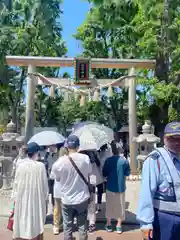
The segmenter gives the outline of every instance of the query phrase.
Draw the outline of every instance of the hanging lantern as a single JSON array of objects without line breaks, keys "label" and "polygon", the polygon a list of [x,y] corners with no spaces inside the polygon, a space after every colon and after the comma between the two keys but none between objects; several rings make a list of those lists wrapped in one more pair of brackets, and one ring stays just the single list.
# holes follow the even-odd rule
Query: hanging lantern
[{"label": "hanging lantern", "polygon": [[100,93],[98,89],[96,89],[94,93],[93,100],[93,101],[97,102],[100,101]]},{"label": "hanging lantern", "polygon": [[81,95],[80,100],[80,106],[84,106],[85,102],[85,96],[83,95]]},{"label": "hanging lantern", "polygon": [[109,97],[113,97],[113,89],[111,85],[110,84],[108,88],[107,95]]},{"label": "hanging lantern", "polygon": [[55,86],[53,85],[51,85],[49,95],[52,99],[53,98],[55,97]]}]

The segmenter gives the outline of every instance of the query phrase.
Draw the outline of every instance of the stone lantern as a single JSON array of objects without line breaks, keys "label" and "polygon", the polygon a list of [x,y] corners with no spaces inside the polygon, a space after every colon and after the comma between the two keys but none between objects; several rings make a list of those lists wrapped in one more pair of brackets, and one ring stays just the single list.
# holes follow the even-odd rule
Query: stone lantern
[{"label": "stone lantern", "polygon": [[0,186],[2,186],[2,189],[5,190],[11,189],[12,183],[13,177],[12,179],[13,160],[17,157],[19,149],[22,145],[24,141],[24,138],[17,133],[16,134],[16,129],[15,125],[12,121],[7,125],[6,130],[6,132],[1,135],[0,142],[0,163],[1,169],[0,182]]},{"label": "stone lantern", "polygon": [[134,142],[135,140],[139,145],[139,156],[138,154],[137,159],[139,164],[139,168],[142,169],[142,167],[143,163],[149,154],[149,153],[153,151],[156,146],[156,144],[160,142],[160,138],[159,138],[153,134],[154,130],[153,126],[152,126],[150,121],[146,120],[145,123],[142,127],[142,135],[141,133],[138,137],[134,138]]}]

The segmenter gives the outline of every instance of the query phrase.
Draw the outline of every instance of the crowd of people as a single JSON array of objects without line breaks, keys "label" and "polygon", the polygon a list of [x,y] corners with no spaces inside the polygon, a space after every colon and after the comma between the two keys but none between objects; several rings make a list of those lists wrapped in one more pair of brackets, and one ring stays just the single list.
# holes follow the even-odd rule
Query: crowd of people
[{"label": "crowd of people", "polygon": [[[43,240],[44,226],[48,209],[49,193],[51,194],[51,202],[53,206],[53,233],[56,235],[63,231],[65,240],[69,240],[73,239],[73,225],[76,224],[79,234],[79,239],[84,240],[88,238],[88,232],[93,233],[96,229],[96,214],[102,210],[102,201],[103,193],[106,192],[106,217],[107,221],[105,227],[106,231],[111,232],[112,230],[111,219],[117,220],[116,230],[118,234],[122,233],[122,222],[125,218],[125,202],[126,178],[130,173],[129,162],[124,158],[120,156],[119,149],[114,142],[102,146],[98,151],[92,150],[80,151],[80,142],[78,137],[71,135],[67,139],[63,147],[55,145],[42,148],[34,142],[31,143],[21,149],[19,156],[15,162],[15,177],[12,197],[15,206],[14,213],[13,239]],[[97,197],[97,205],[96,202],[96,195]]]},{"label": "crowd of people", "polygon": [[[79,234],[79,240],[86,240],[88,237],[88,231],[92,232],[96,230],[96,216],[97,212],[101,211],[102,197],[103,193],[106,192],[106,221],[105,230],[109,232],[113,231],[112,226],[112,219],[117,220],[116,231],[118,234],[122,234],[122,223],[125,218],[125,205],[126,177],[130,175],[130,169],[129,162],[120,154],[119,149],[114,142],[104,145],[97,151],[79,151],[80,142],[78,137],[74,135],[70,135],[65,143],[64,147],[53,146],[43,149],[44,157],[42,161],[42,149],[34,142],[29,144],[21,150],[19,157],[15,163],[15,177],[12,198],[14,202],[14,213],[13,240],[19,240],[23,239],[32,240],[43,240],[44,226],[46,218],[49,195],[49,189],[52,196],[52,203],[54,207],[54,225],[53,230],[54,234],[59,234],[62,230],[64,233],[64,240],[73,240],[73,225],[76,220],[76,224]],[[137,220],[139,221],[143,239],[146,240],[180,240],[180,122],[174,122],[167,125],[164,132],[164,147],[156,148],[147,158],[144,163],[142,171],[142,182],[137,213]],[[47,161],[50,155],[54,157],[56,161]],[[96,202],[96,193],[97,195],[97,205]]]}]

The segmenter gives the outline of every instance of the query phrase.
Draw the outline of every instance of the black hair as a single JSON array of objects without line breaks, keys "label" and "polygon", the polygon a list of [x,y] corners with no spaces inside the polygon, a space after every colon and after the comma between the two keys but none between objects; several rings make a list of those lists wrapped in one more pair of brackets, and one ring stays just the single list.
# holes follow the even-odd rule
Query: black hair
[{"label": "black hair", "polygon": [[114,140],[111,144],[112,151],[113,155],[119,155],[119,150],[116,145],[116,144]]},{"label": "black hair", "polygon": [[46,152],[44,158],[46,160],[47,160],[50,154],[49,152]]},{"label": "black hair", "polygon": [[108,149],[108,145],[106,144],[104,144],[99,150],[98,152],[105,151]]},{"label": "black hair", "polygon": [[31,158],[33,157],[34,153],[27,153],[28,157]]}]

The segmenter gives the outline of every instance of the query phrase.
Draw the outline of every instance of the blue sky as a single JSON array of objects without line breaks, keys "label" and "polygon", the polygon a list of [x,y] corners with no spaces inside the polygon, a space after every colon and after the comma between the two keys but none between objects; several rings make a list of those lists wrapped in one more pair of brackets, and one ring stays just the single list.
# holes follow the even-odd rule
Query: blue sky
[{"label": "blue sky", "polygon": [[[63,38],[66,43],[68,50],[68,54],[67,52],[68,57],[74,57],[78,55],[78,54],[82,52],[82,48],[79,42],[74,39],[72,35],[76,33],[76,29],[82,24],[85,19],[90,6],[88,2],[84,0],[64,0],[64,2],[61,8],[62,8],[64,13],[61,20],[63,28],[63,33],[62,31]],[[72,76],[73,78],[74,70],[75,69],[67,68],[61,68],[61,73],[65,72],[69,72]]]}]

